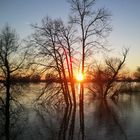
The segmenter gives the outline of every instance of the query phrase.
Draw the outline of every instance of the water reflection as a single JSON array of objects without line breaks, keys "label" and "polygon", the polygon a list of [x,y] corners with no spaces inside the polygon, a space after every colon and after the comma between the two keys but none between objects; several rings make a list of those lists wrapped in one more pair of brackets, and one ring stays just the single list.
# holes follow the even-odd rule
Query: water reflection
[{"label": "water reflection", "polygon": [[120,121],[119,115],[118,113],[120,112],[117,112],[117,108],[118,108],[114,102],[112,101],[114,100],[105,100],[101,99],[103,100],[98,100],[98,105],[96,111],[94,112],[94,116],[97,124],[95,124],[99,127],[95,130],[97,131],[96,133],[101,135],[97,135],[96,138],[97,139],[108,139],[113,140],[111,139],[127,140],[127,136],[125,131],[124,128],[124,124],[123,127]]},{"label": "water reflection", "polygon": [[[128,140],[140,139],[140,124],[139,120],[140,112],[140,96],[138,93],[134,95],[122,94],[118,100],[114,100],[108,99],[107,100],[101,99],[95,99],[90,97],[93,95],[87,93],[87,90],[83,87],[86,85],[80,85],[79,94],[77,90],[77,103],[76,107],[70,106],[65,106],[61,100],[62,99],[61,94],[57,94],[60,89],[58,85],[56,84],[47,85],[43,84],[33,84],[29,87],[25,85],[21,87],[18,85],[12,88],[12,94],[22,105],[22,107],[19,103],[11,102],[11,110],[10,118],[11,122],[10,129],[10,140],[16,139],[19,140],[28,140],[32,139],[51,140]],[[0,101],[0,139],[5,139],[4,123],[5,117],[3,111],[2,103]]]},{"label": "water reflection", "polygon": [[[0,93],[1,97],[0,95],[1,100],[0,105],[0,139],[5,139],[7,140],[12,139],[17,139],[18,136],[22,133],[22,129],[24,129],[24,126],[26,121],[25,117],[26,115],[24,113],[24,109],[20,103],[19,99],[22,94],[22,89],[24,89],[22,85],[18,84],[18,85],[16,84],[8,86],[4,85]],[[6,97],[7,92],[9,94],[9,98],[7,101],[7,95]],[[8,88],[9,90],[9,91],[7,90]]]},{"label": "water reflection", "polygon": [[84,85],[85,84],[81,83],[80,88],[79,102],[79,109],[80,123],[80,129],[81,139],[84,140],[85,138],[85,129],[84,116]]},{"label": "water reflection", "polygon": [[[102,100],[104,99],[98,100],[92,100],[91,104],[89,104],[87,108],[87,105],[85,109],[86,111],[86,116],[85,118],[84,109],[84,86],[83,84],[80,85],[80,89],[78,93],[79,97],[79,106],[75,107],[76,108],[69,106],[62,110],[60,111],[63,112],[63,117],[59,119],[60,121],[58,125],[59,125],[59,129],[57,133],[58,135],[58,139],[61,140],[73,140],[80,139],[78,140],[91,139],[97,139],[95,140],[102,139],[110,139],[114,138],[125,140],[127,139],[127,137],[126,133],[123,128],[121,122],[119,122],[120,117],[119,119],[118,111],[115,111],[118,109],[117,102],[115,102],[112,100]],[[91,123],[93,119],[94,121],[94,125],[88,128],[87,123],[85,124],[85,119],[86,121],[91,121],[88,123]],[[86,119],[91,115],[90,111],[91,113],[94,109],[96,109],[95,110],[92,115],[93,115],[91,119],[89,120]],[[52,115],[54,113],[50,111],[50,107],[49,110],[44,112],[51,112],[49,114],[50,115]],[[91,109],[88,110],[89,106],[95,107],[94,108],[93,110]],[[53,118],[57,117],[57,120],[59,115],[57,113],[56,116],[54,115]],[[91,130],[95,130],[92,132],[91,131]],[[79,90],[79,86],[78,84],[78,88]],[[87,133],[91,132],[90,134]]]},{"label": "water reflection", "polygon": [[65,110],[64,115],[62,121],[60,125],[60,128],[58,138],[60,140],[64,140],[68,139],[72,140],[74,135],[75,123],[76,108],[69,107],[65,108]]},{"label": "water reflection", "polygon": [[[79,98],[79,105],[78,107],[78,103],[76,107],[74,106],[69,106],[63,107],[63,104],[59,104],[59,108],[54,106],[57,100],[58,102],[57,98],[52,104],[48,106],[47,102],[45,105],[40,95],[39,97],[41,100],[38,100],[38,104],[36,106],[35,111],[39,113],[39,116],[45,120],[46,124],[48,124],[47,119],[51,119],[51,121],[54,127],[53,126],[53,131],[55,131],[55,136],[56,134],[57,135],[55,138],[53,137],[54,135],[50,134],[49,135],[51,139],[67,140],[71,140],[80,139],[84,140],[84,107],[83,100],[84,94],[83,86],[80,85],[80,89],[78,88],[80,93],[78,94]],[[48,96],[48,94],[43,96]],[[55,94],[57,91],[56,89]],[[48,128],[51,129],[51,127]],[[82,101],[81,99],[82,97]],[[50,131],[49,129],[48,131]]]}]

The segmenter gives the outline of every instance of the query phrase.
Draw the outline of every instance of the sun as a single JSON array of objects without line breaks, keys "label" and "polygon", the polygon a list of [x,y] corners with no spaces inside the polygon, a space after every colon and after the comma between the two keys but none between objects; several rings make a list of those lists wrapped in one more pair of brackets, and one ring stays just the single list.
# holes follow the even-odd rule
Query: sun
[{"label": "sun", "polygon": [[84,77],[82,73],[78,73],[76,77],[77,81],[81,82],[82,81],[84,80]]}]

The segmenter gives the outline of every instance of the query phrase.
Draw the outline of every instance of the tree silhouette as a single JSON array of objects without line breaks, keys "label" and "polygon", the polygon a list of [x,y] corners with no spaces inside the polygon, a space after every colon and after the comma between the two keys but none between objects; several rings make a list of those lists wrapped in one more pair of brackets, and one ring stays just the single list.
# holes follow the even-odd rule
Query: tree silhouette
[{"label": "tree silhouette", "polygon": [[81,48],[82,48],[82,73],[84,74],[86,56],[87,52],[93,47],[94,49],[97,47],[102,47],[103,49],[103,46],[101,42],[103,37],[104,38],[105,38],[111,30],[111,27],[109,23],[110,21],[110,14],[106,9],[102,8],[101,8],[97,10],[92,10],[92,8],[94,8],[96,1],[97,0],[69,0],[69,1],[71,5],[72,12],[72,16],[70,18],[70,22],[76,25],[77,25],[79,35],[78,36]]},{"label": "tree silhouette", "polygon": [[116,83],[116,82],[118,79],[120,73],[124,65],[126,58],[126,57],[128,53],[128,49],[124,49],[124,52],[122,54],[122,59],[118,58],[108,58],[105,60],[105,64],[104,67],[98,66],[97,65],[97,69],[93,72],[94,83],[93,81],[93,88],[89,88],[93,93],[93,94],[97,95],[102,98],[107,98],[105,97],[109,96],[113,98],[116,96],[118,96],[119,88]]},{"label": "tree silhouette", "polygon": [[23,63],[26,57],[27,51],[23,50],[20,45],[18,39],[16,32],[8,25],[6,25],[0,33],[0,70],[4,84],[3,82],[5,89],[5,99],[0,98],[3,102],[5,109],[4,107],[5,121],[5,126],[6,140],[9,140],[10,132],[9,133],[10,121],[10,101],[14,99],[11,95],[10,90],[12,88],[10,88],[12,81],[11,82],[11,77],[17,73],[22,67],[23,69]]},{"label": "tree silhouette", "polygon": [[134,74],[134,77],[138,80],[140,80],[140,68],[139,66]]},{"label": "tree silhouette", "polygon": [[[74,49],[73,47],[76,39],[74,37],[75,30],[73,29],[73,25],[68,23],[68,25],[65,25],[62,20],[58,19],[54,20],[48,17],[47,17],[43,19],[42,22],[41,26],[35,25],[33,25],[34,29],[36,30],[33,36],[33,41],[32,39],[33,44],[33,48],[35,45],[37,49],[38,48],[37,56],[41,56],[40,57],[42,60],[39,64],[44,67],[46,71],[52,71],[58,75],[59,80],[61,84],[62,92],[63,93],[66,104],[72,104],[76,105],[75,89],[74,85],[73,62],[73,55]],[[70,92],[69,85],[68,87],[68,82],[72,83],[70,85],[72,93],[72,97],[71,98]],[[47,60],[45,61],[44,62],[44,57]],[[38,64],[38,62],[35,63]],[[43,60],[42,58],[43,56]],[[73,96],[73,100],[72,98]]]}]

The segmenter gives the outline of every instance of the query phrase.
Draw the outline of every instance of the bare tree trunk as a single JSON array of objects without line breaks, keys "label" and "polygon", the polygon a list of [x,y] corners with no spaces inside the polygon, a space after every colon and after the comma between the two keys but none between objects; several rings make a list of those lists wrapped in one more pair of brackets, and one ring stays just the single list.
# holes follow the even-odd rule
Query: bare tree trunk
[{"label": "bare tree trunk", "polygon": [[63,93],[65,94],[66,102],[67,100],[67,105],[69,105],[69,103],[72,104],[71,98],[69,90],[68,83],[66,76],[65,70],[62,58],[60,54],[59,53],[60,59],[60,60],[62,68],[61,67],[63,76],[64,80],[63,78],[64,82],[65,90],[67,92]]},{"label": "bare tree trunk", "polygon": [[5,118],[6,116],[5,121],[5,128],[6,140],[9,140],[10,136],[10,73],[8,65],[7,67],[7,71],[6,86],[6,98],[5,113]]},{"label": "bare tree trunk", "polygon": [[[66,41],[67,45],[67,48],[64,44],[63,46],[63,42],[59,39],[59,36],[57,36],[57,37],[62,48],[63,48],[66,59],[66,64],[68,71],[69,78],[71,85],[70,84],[72,93],[73,101],[73,105],[76,106],[76,102],[75,91],[74,81],[73,72],[73,66],[71,50],[70,39],[69,35],[70,31],[68,34],[65,32],[66,31],[62,29],[63,33],[62,34],[64,37]],[[68,53],[67,55],[66,49],[68,49]]]},{"label": "bare tree trunk", "polygon": [[76,108],[76,103],[75,90],[74,78],[73,74],[73,70],[72,59],[70,47],[69,48],[69,53],[70,65],[69,63],[70,67],[70,77],[71,87],[73,98],[73,103]]},{"label": "bare tree trunk", "polygon": [[6,140],[9,140],[10,134],[10,129],[9,131],[10,125],[10,86],[9,82],[7,82],[6,89],[6,100],[5,113],[6,120],[5,121],[5,130],[6,136]]},{"label": "bare tree trunk", "polygon": [[[56,65],[57,65],[57,69],[59,74],[59,78],[60,78],[61,86],[62,88],[64,99],[67,106],[69,106],[68,95],[67,95],[66,83],[61,80],[63,80],[63,77],[66,77],[64,76],[64,73],[63,73],[63,77],[62,77],[61,71],[59,67],[58,61],[56,56]],[[64,71],[63,72],[64,72]]]}]

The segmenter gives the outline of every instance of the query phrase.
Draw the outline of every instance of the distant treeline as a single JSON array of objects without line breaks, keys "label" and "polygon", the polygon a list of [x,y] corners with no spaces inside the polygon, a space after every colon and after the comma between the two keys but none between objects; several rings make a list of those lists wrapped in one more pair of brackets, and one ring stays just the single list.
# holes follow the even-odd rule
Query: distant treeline
[{"label": "distant treeline", "polygon": [[[56,82],[61,83],[59,82],[66,80],[64,79],[60,79],[56,77],[52,77],[44,79],[40,79],[42,78],[38,75],[35,75],[33,76],[16,77],[13,77],[10,79],[12,83],[13,82],[26,82],[24,83],[33,82],[46,82],[50,83],[54,82],[58,83]],[[130,79],[117,79],[114,81],[119,82],[140,82],[140,79],[134,79],[128,78]],[[85,83],[92,82],[97,82],[97,79],[85,79],[85,80],[81,82]],[[108,82],[111,80],[100,80],[100,82]],[[5,80],[0,80],[0,84],[1,83],[5,82]],[[75,79],[72,80],[75,82],[77,82],[77,80]],[[67,78],[68,83],[69,81],[71,80]]]}]

